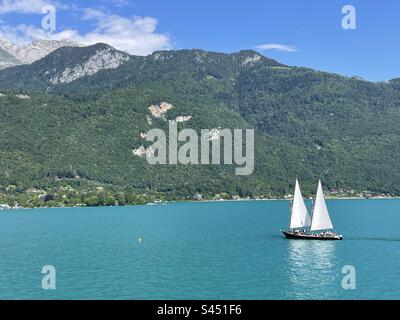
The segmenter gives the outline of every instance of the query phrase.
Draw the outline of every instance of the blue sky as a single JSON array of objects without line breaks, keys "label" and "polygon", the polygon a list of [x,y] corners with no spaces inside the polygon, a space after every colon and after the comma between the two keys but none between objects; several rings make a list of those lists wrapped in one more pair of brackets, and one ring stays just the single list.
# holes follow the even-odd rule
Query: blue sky
[{"label": "blue sky", "polygon": [[[0,37],[22,44],[34,38],[68,38],[86,44],[102,41],[134,54],[146,54],[159,49],[199,48],[213,51],[232,52],[244,49],[255,49],[262,45],[272,45],[280,49],[258,50],[265,55],[291,65],[305,66],[346,75],[357,75],[373,81],[385,80],[400,76],[400,18],[400,0],[364,0],[360,1],[318,0],[249,0],[245,1],[209,0],[196,1],[180,0],[140,0],[136,1],[118,0],[49,1],[45,0],[2,0],[0,4]],[[51,33],[42,30],[41,23],[43,16],[41,9],[46,3],[56,6],[56,30]],[[346,30],[341,27],[342,7],[349,4],[356,8],[356,30]]]}]

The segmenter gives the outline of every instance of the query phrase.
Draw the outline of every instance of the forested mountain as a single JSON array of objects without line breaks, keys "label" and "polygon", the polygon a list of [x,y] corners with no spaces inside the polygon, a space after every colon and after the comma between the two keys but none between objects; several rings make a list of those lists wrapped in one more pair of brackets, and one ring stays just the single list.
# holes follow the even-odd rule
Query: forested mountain
[{"label": "forested mountain", "polygon": [[[305,195],[314,192],[316,180],[321,178],[328,190],[400,194],[400,170],[396,162],[400,155],[400,83],[395,80],[385,83],[374,83],[304,68],[286,66],[250,50],[229,54],[193,50],[159,51],[145,57],[128,55],[103,43],[88,47],[61,47],[33,64],[14,66],[0,71],[0,167],[0,194],[33,205],[41,205],[30,196],[35,192],[50,201],[62,201],[66,204],[86,203],[96,205],[139,201],[139,195],[172,199],[192,198],[197,192],[208,198],[223,193],[225,197],[236,196],[281,196],[292,191],[295,176],[302,180]],[[147,142],[140,136],[152,128],[168,128],[164,118],[152,117],[148,107],[164,102],[173,106],[165,115],[166,121],[183,116],[189,119],[179,123],[179,129],[192,128],[199,132],[202,128],[255,128],[255,172],[249,176],[234,176],[235,165],[149,165],[143,157],[133,155],[132,151]]]}]

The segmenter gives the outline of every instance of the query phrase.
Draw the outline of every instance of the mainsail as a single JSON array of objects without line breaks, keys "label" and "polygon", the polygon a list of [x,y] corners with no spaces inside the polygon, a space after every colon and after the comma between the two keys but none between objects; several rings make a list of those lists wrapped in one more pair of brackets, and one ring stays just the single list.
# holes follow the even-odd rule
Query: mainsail
[{"label": "mainsail", "polygon": [[299,184],[297,178],[296,180],[295,189],[291,215],[290,226],[291,229],[296,228],[302,228],[309,227],[311,224],[310,216],[309,215],[302,196]]},{"label": "mainsail", "polygon": [[321,181],[319,181],[318,186],[316,198],[314,206],[314,207],[311,226],[310,231],[322,230],[333,229],[333,226],[329,216],[328,210],[326,204],[324,197],[322,188]]}]

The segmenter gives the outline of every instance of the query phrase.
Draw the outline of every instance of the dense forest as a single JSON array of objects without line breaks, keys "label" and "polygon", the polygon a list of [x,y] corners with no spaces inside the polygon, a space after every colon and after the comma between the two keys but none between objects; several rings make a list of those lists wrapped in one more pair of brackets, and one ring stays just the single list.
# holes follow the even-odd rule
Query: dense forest
[{"label": "dense forest", "polygon": [[[325,189],[334,194],[356,195],[361,192],[372,194],[400,195],[400,172],[397,161],[400,156],[400,83],[396,80],[378,83],[297,67],[286,66],[250,50],[231,54],[216,53],[199,50],[160,51],[146,57],[128,56],[118,68],[103,69],[67,82],[55,84],[52,78],[66,69],[70,70],[84,63],[100,49],[116,50],[103,44],[87,47],[62,47],[35,63],[7,68],[0,72],[0,202],[28,206],[59,205],[106,205],[150,202],[158,199],[169,200],[199,198],[200,193],[204,199],[242,197],[280,197],[292,192],[295,178],[299,178],[306,195],[314,194],[317,180],[322,179]],[[190,120],[179,124],[179,129],[192,128],[198,132],[205,128],[255,128],[255,170],[251,176],[235,176],[235,165],[150,165],[145,158],[133,155],[132,150],[148,143],[140,136],[152,128],[167,129],[168,121],[180,116],[191,116]],[[172,104],[174,108],[165,113],[165,119],[150,116],[149,107],[164,102]]]}]

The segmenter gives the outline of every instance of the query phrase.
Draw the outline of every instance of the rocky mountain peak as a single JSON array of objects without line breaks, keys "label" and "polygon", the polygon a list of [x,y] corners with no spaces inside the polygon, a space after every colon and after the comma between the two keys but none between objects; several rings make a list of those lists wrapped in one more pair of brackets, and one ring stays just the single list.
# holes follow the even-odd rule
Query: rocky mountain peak
[{"label": "rocky mountain peak", "polygon": [[48,40],[40,39],[34,40],[30,43],[20,46],[14,44],[8,40],[4,39],[0,39],[0,48],[6,52],[11,55],[7,59],[3,61],[2,65],[7,66],[11,66],[19,64],[29,64],[40,59],[44,57],[55,50],[61,47],[68,46],[76,47],[81,45],[75,42],[66,39],[64,40]]}]

